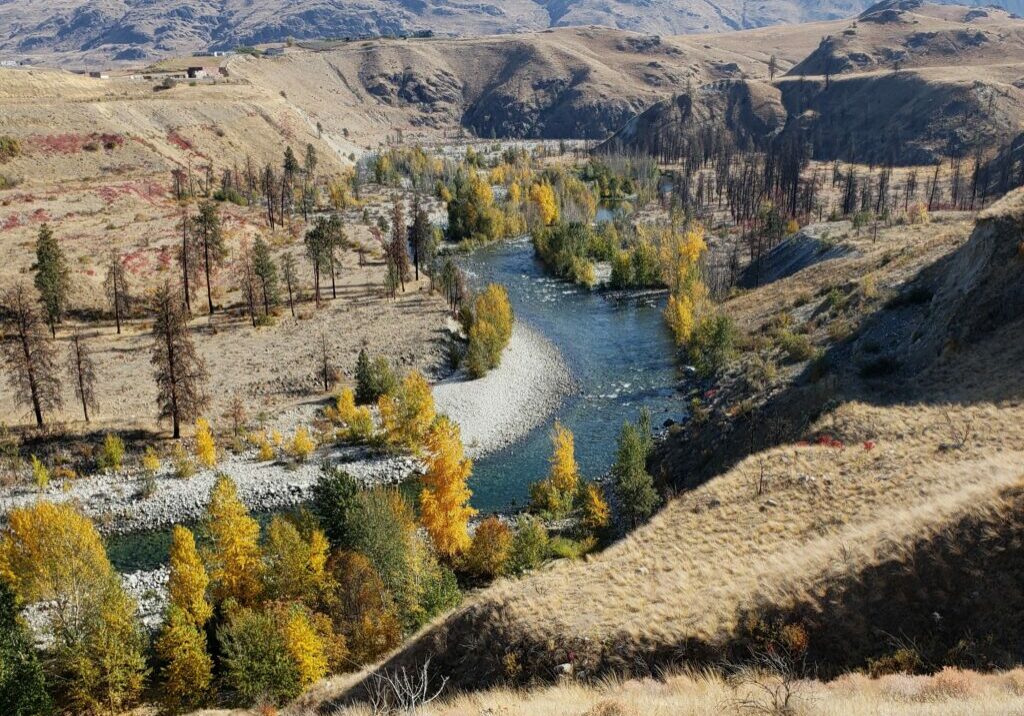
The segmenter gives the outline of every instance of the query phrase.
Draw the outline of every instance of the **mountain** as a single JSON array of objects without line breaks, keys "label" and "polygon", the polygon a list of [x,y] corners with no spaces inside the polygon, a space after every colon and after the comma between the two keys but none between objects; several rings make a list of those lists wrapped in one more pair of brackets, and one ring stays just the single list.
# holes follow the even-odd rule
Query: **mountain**
[{"label": "mountain", "polygon": [[[29,59],[66,64],[102,64],[116,61],[133,62],[214,49],[298,39],[401,34],[424,30],[447,35],[474,35],[543,30],[551,27],[595,25],[666,35],[699,32],[719,32],[777,24],[836,19],[854,15],[870,5],[866,0],[765,0],[756,4],[741,0],[513,0],[466,2],[443,0],[361,0],[352,3],[339,0],[146,0],[0,0],[0,59]],[[1020,10],[1024,0],[1003,0],[1003,5]]]}]

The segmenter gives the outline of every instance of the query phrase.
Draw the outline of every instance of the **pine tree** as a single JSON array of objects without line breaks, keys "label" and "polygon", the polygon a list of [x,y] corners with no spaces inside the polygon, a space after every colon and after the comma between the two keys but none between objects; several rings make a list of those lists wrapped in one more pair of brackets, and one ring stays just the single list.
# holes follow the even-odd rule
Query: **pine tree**
[{"label": "pine tree", "polygon": [[52,712],[52,705],[46,686],[45,674],[33,645],[32,636],[28,628],[20,621],[17,600],[11,587],[4,581],[0,579],[0,713],[12,716],[37,716]]},{"label": "pine tree", "polygon": [[208,404],[209,400],[205,392],[207,376],[204,360],[197,354],[188,331],[187,322],[181,304],[172,290],[169,283],[165,283],[158,289],[154,299],[155,322],[153,328],[154,341],[151,361],[155,369],[160,417],[172,419],[173,438],[180,438],[180,423],[194,420]]},{"label": "pine tree", "polygon": [[41,319],[25,285],[17,282],[14,287],[5,292],[3,302],[10,319],[9,332],[12,340],[3,341],[3,351],[10,370],[8,376],[10,386],[18,403],[32,408],[38,427],[44,425],[44,413],[62,408],[63,402],[56,358],[53,347],[45,335]]},{"label": "pine tree", "polygon": [[294,305],[294,293],[297,287],[297,278],[295,260],[290,252],[284,255],[282,259],[282,277],[285,283],[287,289],[289,309],[293,318],[296,316]]},{"label": "pine tree", "polygon": [[356,543],[353,533],[357,511],[361,508],[358,498],[359,486],[354,477],[339,468],[325,463],[322,468],[322,473],[314,486],[311,509],[324,529],[331,546],[344,550],[353,549]]},{"label": "pine tree", "polygon": [[388,251],[394,271],[403,292],[405,292],[405,284],[411,277],[408,247],[408,230],[406,226],[401,199],[396,198],[393,204],[391,229],[392,235]]},{"label": "pine tree", "polygon": [[262,581],[262,561],[259,543],[260,528],[238,496],[235,484],[228,476],[220,475],[213,487],[207,511],[207,523],[212,545],[209,569],[216,599],[220,601],[230,598],[242,605],[253,605],[261,593]]},{"label": "pine tree", "polygon": [[327,232],[327,221],[323,217],[319,217],[313,227],[306,231],[304,240],[307,256],[312,264],[314,279],[314,286],[315,302],[319,307],[320,299],[320,273],[326,254],[326,248],[328,239]]},{"label": "pine tree", "polygon": [[131,300],[125,267],[122,258],[117,253],[112,251],[109,256],[107,272],[105,280],[105,288],[111,309],[114,314],[117,333],[121,334],[122,320],[128,316],[130,311]]},{"label": "pine tree", "polygon": [[70,290],[70,275],[65,255],[48,224],[43,224],[40,229],[36,245],[36,258],[34,283],[39,292],[47,323],[51,330],[51,334],[55,337],[55,326],[62,321],[68,305]]},{"label": "pine tree", "polygon": [[193,220],[189,213],[188,205],[183,203],[181,224],[182,234],[181,244],[178,250],[177,258],[182,274],[182,280],[183,296],[187,313],[191,316],[192,310],[192,301],[194,297],[199,279],[199,262],[197,256],[196,235],[193,229]]},{"label": "pine tree", "polygon": [[187,612],[172,603],[168,609],[164,625],[154,645],[155,651],[162,663],[160,670],[161,683],[161,695],[167,707],[173,712],[190,710],[203,704],[209,693],[212,680],[212,660],[207,651],[207,640],[205,632],[197,625]]},{"label": "pine tree", "polygon": [[415,278],[418,283],[421,262],[429,253],[429,246],[432,240],[432,229],[427,212],[417,197],[414,209],[414,220],[410,231],[413,250],[413,262],[415,270]]},{"label": "pine tree", "polygon": [[192,532],[184,527],[177,525],[172,530],[169,567],[168,595],[170,604],[188,616],[196,627],[202,628],[211,617],[213,611],[206,594],[210,579],[199,555]]},{"label": "pine tree", "polygon": [[212,274],[223,262],[227,255],[218,207],[214,201],[202,201],[199,206],[199,214],[193,221],[196,240],[202,253],[209,311],[212,315],[215,309],[212,299]]},{"label": "pine tree", "polygon": [[86,423],[90,422],[89,409],[98,410],[98,401],[95,394],[95,365],[88,347],[77,329],[72,335],[69,343],[68,362],[68,369],[69,377],[75,389],[76,396],[82,405],[84,417]]},{"label": "pine tree", "polygon": [[423,477],[423,488],[420,499],[422,523],[433,543],[435,550],[441,557],[452,558],[463,552],[469,546],[468,521],[477,512],[468,505],[472,494],[466,483],[472,472],[472,462],[464,456],[459,427],[446,417],[442,416],[433,425],[426,439],[426,472]]},{"label": "pine tree", "polygon": [[652,446],[649,430],[649,416],[645,422],[643,415],[639,428],[629,423],[625,423],[619,436],[616,460],[611,471],[615,490],[623,517],[628,526],[635,527],[648,519],[659,503],[660,499],[654,487],[653,479],[646,469],[646,462]]},{"label": "pine tree", "polygon": [[276,306],[279,300],[279,293],[277,268],[270,253],[270,246],[261,237],[256,240],[253,246],[252,263],[254,272],[259,281],[261,298],[264,309],[264,315],[268,316],[272,307]]}]

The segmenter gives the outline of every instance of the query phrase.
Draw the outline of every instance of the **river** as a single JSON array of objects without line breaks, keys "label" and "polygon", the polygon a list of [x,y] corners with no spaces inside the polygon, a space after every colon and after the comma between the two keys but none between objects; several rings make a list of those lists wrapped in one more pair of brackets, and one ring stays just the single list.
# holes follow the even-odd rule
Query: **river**
[{"label": "river", "polygon": [[[550,419],[509,448],[476,460],[471,485],[473,506],[482,512],[513,510],[526,504],[530,484],[546,475],[551,448],[550,431],[557,418],[575,434],[576,457],[584,476],[591,478],[605,473],[614,459],[616,438],[624,421],[637,419],[642,408],[647,407],[657,428],[668,418],[679,420],[684,408],[673,386],[678,382],[672,339],[662,319],[663,298],[653,295],[614,298],[613,294],[591,291],[549,276],[535,256],[528,238],[492,244],[458,258],[474,288],[495,282],[506,285],[516,318],[542,334],[561,351],[571,371],[576,387]],[[166,562],[170,541],[169,529],[152,532],[109,536],[107,544],[112,562],[121,572],[154,568]],[[263,523],[270,515],[258,515]]]},{"label": "river", "polygon": [[525,504],[529,484],[545,476],[551,448],[550,432],[556,418],[574,432],[577,460],[585,477],[602,475],[614,460],[616,438],[624,421],[636,419],[644,406],[651,411],[654,426],[660,426],[668,418],[679,420],[684,409],[674,387],[678,381],[672,338],[662,319],[663,298],[656,296],[616,298],[611,294],[588,290],[549,276],[535,256],[528,238],[492,244],[459,258],[474,288],[493,282],[506,285],[516,318],[545,336],[559,348],[570,368],[577,387],[552,418],[515,445],[476,461],[472,480],[473,504],[480,511],[504,510]]}]

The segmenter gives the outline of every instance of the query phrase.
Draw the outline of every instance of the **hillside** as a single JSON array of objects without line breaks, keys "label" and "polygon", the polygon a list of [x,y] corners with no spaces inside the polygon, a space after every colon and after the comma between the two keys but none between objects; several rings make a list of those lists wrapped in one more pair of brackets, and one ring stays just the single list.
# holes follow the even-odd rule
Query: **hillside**
[{"label": "hillside", "polygon": [[[356,5],[308,0],[287,3],[280,0],[190,0],[181,4],[135,0],[30,0],[0,4],[0,58],[33,59],[66,64],[102,64],[119,61],[136,62],[198,51],[298,39],[401,34],[424,30],[453,35],[475,35],[543,30],[549,27],[596,25],[663,35],[699,32],[722,32],[776,24],[836,19],[856,14],[871,4],[865,0],[831,0],[819,3],[806,0],[771,0],[754,4],[736,0],[674,2],[669,0],[514,0],[501,2],[455,3],[438,0],[370,0]],[[1016,0],[1004,0],[1006,8],[1021,4]]]},{"label": "hillside", "polygon": [[[725,444],[715,441],[723,419],[741,409],[728,389],[707,400],[710,418],[671,435],[655,459],[654,470],[686,487],[653,521],[594,558],[552,566],[521,581],[499,583],[423,633],[382,668],[430,662],[431,669],[462,687],[552,679],[564,662],[588,678],[605,673],[652,674],[665,665],[742,657],[765,625],[799,624],[809,637],[809,659],[822,675],[862,666],[910,642],[930,665],[963,659],[988,666],[1010,665],[1021,657],[1012,629],[1024,606],[1019,584],[1024,452],[1021,372],[1024,297],[1020,292],[1019,226],[1024,214],[1024,193],[1015,193],[983,214],[973,230],[951,218],[908,233],[906,227],[884,232],[876,241],[850,233],[839,236],[853,251],[736,298],[724,306],[748,332],[755,332],[785,311],[827,349],[825,374],[806,362],[790,366],[748,422],[761,427],[766,448],[702,482],[694,480],[682,456],[732,449],[742,455],[740,429]],[[847,339],[827,327],[840,321],[850,325]]]}]

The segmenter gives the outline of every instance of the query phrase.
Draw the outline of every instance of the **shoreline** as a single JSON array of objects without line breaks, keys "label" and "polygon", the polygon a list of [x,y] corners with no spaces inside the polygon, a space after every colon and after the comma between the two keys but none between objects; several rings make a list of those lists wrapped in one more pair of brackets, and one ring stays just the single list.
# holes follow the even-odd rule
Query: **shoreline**
[{"label": "shoreline", "polygon": [[474,459],[497,452],[517,442],[547,420],[574,389],[569,368],[557,347],[537,331],[517,321],[514,325],[510,342],[503,352],[500,365],[482,378],[469,381],[462,371],[436,384],[432,390],[437,413],[447,415],[459,425],[467,456]]}]

